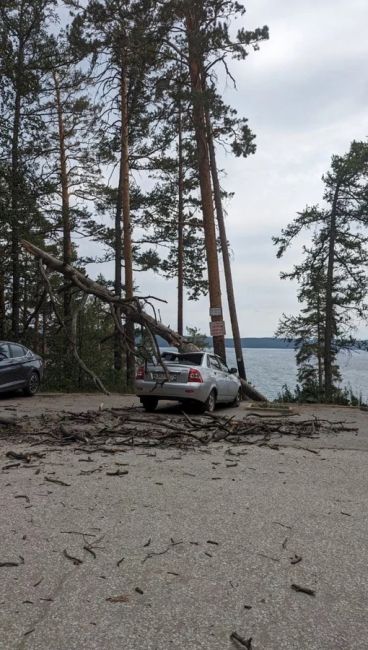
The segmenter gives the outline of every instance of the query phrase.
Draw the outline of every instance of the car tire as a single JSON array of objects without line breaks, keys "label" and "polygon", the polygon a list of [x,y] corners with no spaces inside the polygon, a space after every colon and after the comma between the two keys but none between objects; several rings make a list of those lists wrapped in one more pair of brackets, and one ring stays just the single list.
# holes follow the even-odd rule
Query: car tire
[{"label": "car tire", "polygon": [[241,402],[242,394],[241,387],[238,391],[236,398],[229,404],[233,407],[239,407]]},{"label": "car tire", "polygon": [[158,398],[148,397],[146,398],[141,398],[140,400],[142,405],[146,412],[154,412],[158,404]]},{"label": "car tire", "polygon": [[40,378],[39,374],[35,371],[33,371],[30,375],[28,379],[27,383],[23,391],[26,396],[33,396],[38,392],[40,385]]},{"label": "car tire", "polygon": [[206,400],[201,406],[201,412],[212,412],[215,410],[216,406],[216,391],[213,389]]}]

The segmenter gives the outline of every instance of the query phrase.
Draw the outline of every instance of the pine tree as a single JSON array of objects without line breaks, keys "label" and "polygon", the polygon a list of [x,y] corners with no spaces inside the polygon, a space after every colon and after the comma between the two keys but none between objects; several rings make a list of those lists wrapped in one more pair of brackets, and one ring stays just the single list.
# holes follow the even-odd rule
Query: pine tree
[{"label": "pine tree", "polygon": [[[130,300],[133,296],[133,273],[132,216],[131,209],[132,187],[131,173],[149,154],[150,150],[155,148],[154,126],[151,111],[151,71],[155,68],[161,43],[159,35],[160,28],[160,11],[152,0],[139,0],[128,3],[122,0],[91,1],[75,18],[71,34],[73,43],[91,53],[94,60],[96,78],[104,104],[104,135],[101,145],[101,153],[106,155],[106,163],[110,163],[113,169],[117,166],[118,181],[115,196],[115,293],[120,296],[124,287],[125,297]],[[126,322],[126,336],[128,345],[127,360],[127,384],[132,387],[134,380],[134,357],[130,351],[134,344],[134,333],[132,323]],[[118,370],[121,366],[121,338],[117,331],[116,339],[115,366]],[[122,276],[122,264],[124,264],[124,283]],[[111,191],[106,194],[112,198]]]},{"label": "pine tree", "polygon": [[[305,229],[315,229],[312,249],[305,249],[306,259],[305,267],[295,267],[295,278],[306,282],[306,270],[318,267],[323,270],[321,296],[323,308],[322,312],[323,324],[321,338],[323,349],[323,372],[324,400],[333,402],[335,389],[334,382],[338,376],[338,370],[336,366],[336,352],[340,349],[348,349],[354,346],[355,340],[353,335],[356,323],[360,319],[367,320],[368,308],[366,300],[368,288],[366,268],[368,263],[368,238],[367,234],[368,222],[368,143],[353,141],[348,153],[342,156],[333,156],[330,170],[323,178],[325,188],[324,195],[325,207],[314,206],[306,208],[292,223],[283,230],[281,236],[273,239],[278,248],[278,257],[282,256],[296,237]],[[294,277],[292,272],[284,277]]]},{"label": "pine tree", "polygon": [[42,113],[39,102],[44,70],[47,65],[48,26],[54,19],[53,12],[54,0],[3,0],[0,7],[0,142],[1,158],[4,162],[5,182],[8,188],[8,200],[4,206],[5,212],[3,216],[9,228],[10,239],[11,283],[11,322],[10,335],[16,340],[20,338],[21,323],[20,319],[22,292],[22,255],[20,249],[20,238],[34,230],[35,201],[41,192],[38,185],[37,172],[37,149],[39,134],[43,132]]},{"label": "pine tree", "polygon": [[[250,32],[240,29],[232,38],[230,24],[234,18],[245,13],[245,7],[239,3],[223,0],[200,2],[196,0],[173,1],[173,6],[179,21],[182,20],[186,34],[186,45],[179,34],[172,46],[176,52],[185,48],[190,73],[193,122],[197,146],[198,169],[200,182],[208,273],[211,316],[212,321],[223,321],[221,291],[217,249],[215,217],[212,194],[212,182],[215,181],[217,188],[217,206],[222,235],[224,256],[228,263],[226,236],[222,211],[219,200],[219,189],[217,181],[217,168],[215,164],[215,148],[211,138],[212,130],[206,104],[207,77],[215,72],[215,68],[220,63],[224,64],[225,70],[229,75],[228,58],[232,57],[245,59],[248,53],[247,48],[251,45],[258,48],[258,41],[268,37],[267,27]],[[215,351],[225,360],[224,334],[213,338]],[[226,264],[230,300],[234,308],[231,294],[232,284],[230,279],[229,264]],[[213,173],[211,178],[211,156]],[[235,314],[232,308],[233,316],[235,325]],[[244,367],[241,373],[245,375]]]}]

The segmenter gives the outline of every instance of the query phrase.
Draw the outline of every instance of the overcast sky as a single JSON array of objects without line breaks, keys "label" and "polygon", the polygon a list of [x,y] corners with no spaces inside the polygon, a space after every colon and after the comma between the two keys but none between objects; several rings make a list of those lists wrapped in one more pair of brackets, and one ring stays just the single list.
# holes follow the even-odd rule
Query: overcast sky
[{"label": "overcast sky", "polygon": [[[270,40],[262,45],[259,52],[251,53],[246,61],[234,63],[232,69],[237,82],[236,92],[228,85],[223,87],[225,100],[237,107],[240,114],[248,117],[250,126],[257,136],[257,154],[246,160],[236,159],[221,152],[219,164],[226,170],[227,176],[223,183],[227,190],[235,192],[235,196],[228,207],[227,230],[233,253],[233,270],[241,336],[273,336],[281,313],[295,313],[298,309],[295,286],[279,279],[279,271],[288,269],[297,258],[297,250],[277,261],[271,240],[305,205],[321,201],[323,189],[320,176],[328,169],[331,155],[346,153],[352,139],[364,139],[368,134],[368,79],[367,72],[368,50],[368,0],[246,0],[247,13],[243,22],[247,29],[268,24],[270,31]],[[137,281],[144,294],[151,293],[168,300],[168,304],[161,307],[162,321],[176,328],[176,283],[148,274],[139,274]],[[185,323],[208,333],[208,298],[197,302],[187,302],[185,309]],[[360,326],[359,335],[367,337],[367,328]],[[226,315],[227,334],[231,335],[229,321]],[[223,302],[225,307],[226,296],[223,290]]]}]

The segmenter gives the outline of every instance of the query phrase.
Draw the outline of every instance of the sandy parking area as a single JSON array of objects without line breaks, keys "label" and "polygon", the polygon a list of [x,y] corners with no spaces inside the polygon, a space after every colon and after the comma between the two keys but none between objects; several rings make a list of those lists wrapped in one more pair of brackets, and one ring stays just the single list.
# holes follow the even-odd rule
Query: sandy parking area
[{"label": "sandy parking area", "polygon": [[[79,449],[20,445],[9,439],[0,442],[1,491],[0,514],[1,553],[0,558],[0,650],[170,650],[231,650],[244,647],[229,639],[234,631],[254,650],[363,650],[367,649],[368,547],[367,453],[368,449],[367,413],[352,409],[321,409],[318,416],[357,421],[361,430],[310,441],[281,440],[280,451],[243,445],[214,444],[209,448],[186,451],[178,449],[128,449],[112,456],[102,451],[89,456]],[[103,402],[105,407],[134,404],[133,396],[68,396],[0,399],[0,410],[21,415],[58,409],[87,410]],[[44,453],[29,464],[14,467],[6,454],[11,449]],[[313,590],[315,596],[293,590],[293,584]],[[300,409],[300,418],[313,413],[313,408]],[[241,418],[244,406],[233,411]],[[119,468],[121,476],[110,475]]]}]

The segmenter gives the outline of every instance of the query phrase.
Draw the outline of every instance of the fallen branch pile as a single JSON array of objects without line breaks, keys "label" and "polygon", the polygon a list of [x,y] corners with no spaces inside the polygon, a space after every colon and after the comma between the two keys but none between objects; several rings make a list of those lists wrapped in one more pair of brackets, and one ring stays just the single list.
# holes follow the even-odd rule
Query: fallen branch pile
[{"label": "fallen branch pile", "polygon": [[344,421],[331,421],[316,418],[302,419],[279,416],[264,418],[260,415],[253,413],[246,414],[241,420],[210,413],[200,416],[196,416],[185,414],[146,414],[135,408],[116,408],[83,413],[52,413],[36,418],[24,418],[20,421],[0,425],[0,439],[11,439],[15,442],[30,442],[36,445],[44,442],[56,444],[60,446],[76,445],[91,453],[99,451],[115,453],[126,447],[138,446],[149,447],[169,447],[173,446],[184,448],[196,447],[222,441],[233,444],[246,444],[278,448],[274,441],[284,436],[299,438],[318,438],[321,433],[338,433],[344,431],[357,431],[357,428]]}]

